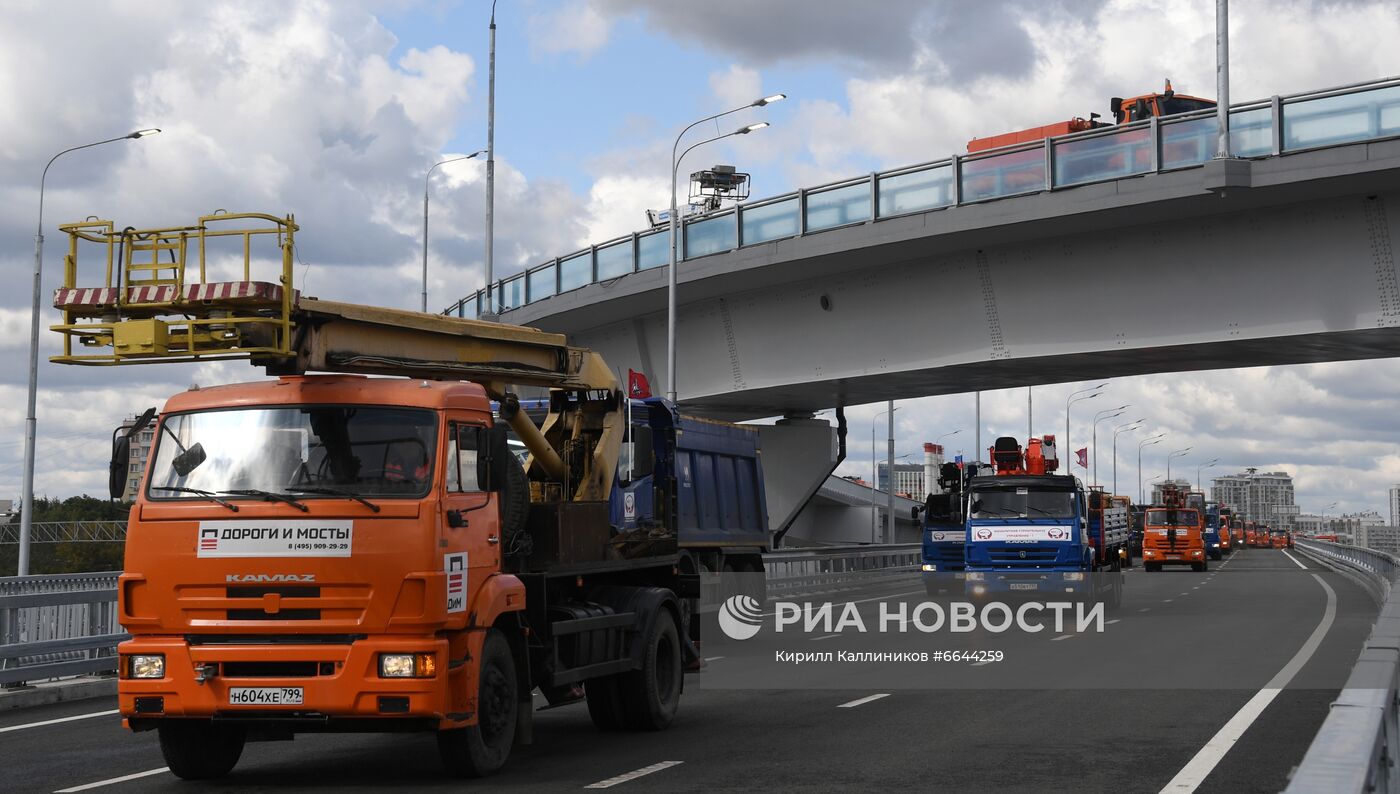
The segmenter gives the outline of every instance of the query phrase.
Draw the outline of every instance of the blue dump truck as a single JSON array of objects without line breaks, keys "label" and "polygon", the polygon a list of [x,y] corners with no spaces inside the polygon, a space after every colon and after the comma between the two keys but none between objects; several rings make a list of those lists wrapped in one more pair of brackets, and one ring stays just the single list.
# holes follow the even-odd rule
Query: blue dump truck
[{"label": "blue dump truck", "polygon": [[931,597],[963,584],[965,567],[966,523],[966,484],[976,473],[978,464],[943,463],[939,470],[938,483],[941,493],[927,495],[924,504],[913,508],[913,516],[917,521],[922,514],[921,568],[927,593]]},{"label": "blue dump truck", "polygon": [[[643,544],[659,529],[675,528],[679,539],[681,575],[728,574],[756,574],[740,578],[742,588],[756,597],[762,597],[763,553],[772,549],[758,431],[752,427],[680,414],[674,405],[661,398],[632,399],[623,414],[629,418],[608,507],[614,543]],[[532,419],[548,414],[548,405],[540,400],[521,403]],[[702,601],[715,602],[718,594],[706,592]],[[693,633],[698,631],[700,621],[690,621]]]},{"label": "blue dump truck", "polygon": [[1220,506],[1216,503],[1212,502],[1204,504],[1205,523],[1203,534],[1205,549],[1209,559],[1220,560],[1223,556],[1221,536],[1221,513]]},{"label": "blue dump truck", "polygon": [[1091,533],[1089,495],[1077,478],[1053,473],[1058,467],[1053,436],[1030,440],[1025,452],[1013,437],[999,437],[991,451],[995,474],[972,477],[968,484],[968,507],[966,527],[966,592],[977,599],[1019,594],[1040,598],[1063,594],[1104,600],[1109,608],[1117,608],[1122,596],[1121,560],[1115,541],[1127,546],[1127,509],[1120,507],[1102,507],[1100,520],[1108,524],[1108,544],[1096,546]]}]

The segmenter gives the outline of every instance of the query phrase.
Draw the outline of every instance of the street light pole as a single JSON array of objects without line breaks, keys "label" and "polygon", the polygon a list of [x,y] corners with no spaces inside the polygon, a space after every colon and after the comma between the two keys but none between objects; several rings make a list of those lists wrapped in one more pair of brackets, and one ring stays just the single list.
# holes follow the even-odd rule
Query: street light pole
[{"label": "street light pole", "polygon": [[1130,432],[1141,428],[1141,424],[1145,419],[1139,419],[1116,428],[1113,435],[1113,493],[1117,495],[1116,472],[1116,464],[1117,460],[1116,451],[1116,441],[1119,434],[1123,432]]},{"label": "street light pole", "polygon": [[1187,446],[1189,447],[1169,453],[1167,460],[1167,469],[1166,478],[1169,483],[1171,480],[1170,470],[1171,468],[1171,460],[1176,457],[1181,457],[1186,455],[1193,447]]},{"label": "street light pole", "polygon": [[485,297],[486,303],[485,310],[479,312],[483,319],[496,320],[495,292],[492,287],[494,250],[494,121],[495,99],[496,31],[495,13],[496,0],[492,0],[492,6],[489,27],[488,127],[487,134],[485,237],[484,241]]},{"label": "street light pole", "polygon": [[677,172],[680,160],[693,149],[701,145],[735,135],[747,134],[770,125],[765,122],[746,126],[730,133],[707,139],[691,146],[676,156],[683,135],[699,124],[754,107],[762,107],[785,98],[786,94],[775,94],[756,100],[749,104],[701,119],[686,126],[677,136],[673,146],[671,165],[671,197],[668,221],[669,230],[670,260],[668,279],[667,314],[667,340],[668,354],[667,397],[673,403],[677,401],[676,382],[676,294],[678,250]]},{"label": "street light pole", "polygon": [[1092,474],[1093,484],[1096,488],[1099,484],[1097,478],[1097,446],[1096,442],[1097,432],[1097,424],[1105,420],[1119,417],[1122,413],[1131,404],[1127,404],[1115,408],[1105,409],[1096,414],[1093,422],[1091,446],[1093,453],[1093,465]]},{"label": "street light pole", "polygon": [[481,150],[468,155],[451,158],[437,162],[425,173],[425,184],[423,200],[423,246],[422,269],[422,286],[420,311],[424,313],[428,311],[427,297],[428,289],[428,231],[429,209],[429,187],[431,174],[438,167],[445,164],[475,158],[486,151]]},{"label": "street light pole", "polygon": [[1144,439],[1139,442],[1137,471],[1139,483],[1139,497],[1138,504],[1145,504],[1142,473],[1142,450],[1144,446],[1159,444],[1164,439],[1164,434],[1158,434]]},{"label": "street light pole", "polygon": [[[878,488],[877,465],[875,456],[876,448],[876,438],[875,433],[876,421],[882,415],[899,410],[896,406],[886,410],[878,412],[872,417],[871,432],[872,471],[871,484],[871,542],[874,543],[878,541],[877,535],[878,503],[876,499]],[[893,476],[891,467],[891,481]]]},{"label": "street light pole", "polygon": [[35,239],[28,381],[21,505],[21,523],[18,554],[18,576],[28,576],[33,506],[33,487],[37,425],[36,411],[37,393],[38,346],[42,292],[43,201],[47,172],[54,162],[64,154],[122,140],[137,139],[161,132],[156,128],[135,131],[126,135],[66,149],[51,157],[42,172],[39,196],[39,215]]},{"label": "street light pole", "polygon": [[[1067,456],[1072,456],[1074,451],[1070,442],[1070,406],[1075,402],[1094,398],[1102,394],[1098,390],[1106,386],[1108,382],[1104,382],[1092,387],[1072,392],[1067,399],[1066,406],[1066,428],[1064,441]],[[1073,476],[1073,457],[1067,457],[1067,473]],[[1086,392],[1094,392],[1082,397]]]},{"label": "street light pole", "polygon": [[1207,463],[1197,466],[1196,471],[1196,477],[1197,491],[1202,491],[1200,480],[1201,469],[1211,467],[1217,464],[1220,458],[1215,458]]}]

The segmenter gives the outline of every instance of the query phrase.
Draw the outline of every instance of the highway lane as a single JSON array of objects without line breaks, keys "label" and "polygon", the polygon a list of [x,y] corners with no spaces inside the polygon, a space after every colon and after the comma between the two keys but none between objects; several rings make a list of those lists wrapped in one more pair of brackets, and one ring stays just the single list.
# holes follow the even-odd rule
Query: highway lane
[{"label": "highway lane", "polygon": [[[1102,664],[1102,650],[1113,647],[1116,663],[1188,665],[1207,659],[1221,669],[1222,686],[1148,688],[995,690],[969,688],[720,690],[691,677],[676,726],[661,734],[606,735],[594,730],[582,705],[538,713],[535,746],[520,750],[500,777],[470,784],[477,790],[577,789],[653,767],[651,772],[612,786],[620,790],[700,791],[763,788],[834,791],[878,785],[967,790],[1160,790],[1253,695],[1258,687],[1233,686],[1235,679],[1265,682],[1288,660],[1318,623],[1326,599],[1314,571],[1336,591],[1337,617],[1321,646],[1290,687],[1269,704],[1205,780],[1200,791],[1278,791],[1312,738],[1374,619],[1375,607],[1351,581],[1308,562],[1306,571],[1276,550],[1245,550],[1205,575],[1181,571],[1128,573],[1129,601],[1103,635],[1076,635],[1063,642],[1044,638],[1045,658],[1085,665]],[[218,788],[243,791],[315,789],[444,789],[461,787],[439,776],[434,744],[428,736],[310,736],[292,742],[250,744],[239,767]],[[54,791],[163,767],[154,734],[131,735],[107,715],[0,733],[3,791]],[[113,709],[111,700],[91,700],[0,715],[0,728]],[[89,790],[100,791],[190,791],[204,788],[163,773]],[[706,646],[707,657],[735,653],[734,644]],[[1202,624],[1195,643],[1183,642],[1181,630]],[[712,661],[715,672],[730,659]]]}]

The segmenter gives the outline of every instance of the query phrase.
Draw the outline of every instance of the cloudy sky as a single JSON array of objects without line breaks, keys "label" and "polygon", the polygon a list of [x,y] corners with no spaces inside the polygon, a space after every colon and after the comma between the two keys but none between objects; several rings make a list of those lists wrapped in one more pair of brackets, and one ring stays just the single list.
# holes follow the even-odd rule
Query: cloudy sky
[{"label": "cloudy sky", "polygon": [[[488,0],[360,2],[0,1],[0,266],[12,276],[0,299],[0,497],[20,494],[30,282],[40,174],[48,158],[61,149],[153,126],[164,134],[66,155],[49,172],[45,200],[45,304],[62,268],[57,224],[97,214],[122,226],[180,225],[217,208],[295,214],[300,224],[298,288],[321,297],[411,308],[418,306],[423,175],[432,162],[486,146]],[[780,90],[791,99],[724,124],[768,120],[772,128],[708,148],[703,160],[734,163],[753,174],[754,197],[949,155],[974,137],[1107,110],[1107,97],[1157,90],[1169,76],[1178,92],[1214,96],[1214,0],[882,0],[878,3],[790,0],[660,3],[641,0],[500,0],[498,7],[496,258],[498,276],[642,227],[645,209],[667,204],[670,141],[690,121]],[[1113,381],[1103,396],[1075,405],[1075,423],[1085,429],[1095,409],[1131,403],[1121,421],[1143,418],[1146,431],[1168,434],[1143,457],[1146,478],[1165,473],[1165,451],[1193,446],[1173,475],[1218,457],[1217,473],[1252,466],[1293,472],[1304,511],[1382,509],[1386,488],[1400,480],[1397,362],[1381,361],[1126,378]],[[1391,0],[1236,0],[1232,5],[1232,96],[1246,100],[1399,74],[1400,8]],[[104,494],[109,433],[116,422],[186,387],[253,377],[247,364],[90,369],[41,364],[37,494]],[[438,309],[481,286],[485,167],[472,160],[440,168],[432,183],[430,307]],[[944,433],[950,450],[973,448],[973,397],[961,395],[903,401],[898,416],[899,456]],[[983,394],[983,439],[1025,432],[1025,390]],[[1037,433],[1063,431],[1065,396],[1088,383],[1036,388]],[[870,425],[881,405],[851,408],[852,451],[843,473],[868,473]],[[1119,491],[1135,491],[1137,433],[1119,436]],[[1100,426],[1099,480],[1108,483],[1112,469],[1107,421]],[[56,353],[58,341],[45,333],[41,353]]]}]

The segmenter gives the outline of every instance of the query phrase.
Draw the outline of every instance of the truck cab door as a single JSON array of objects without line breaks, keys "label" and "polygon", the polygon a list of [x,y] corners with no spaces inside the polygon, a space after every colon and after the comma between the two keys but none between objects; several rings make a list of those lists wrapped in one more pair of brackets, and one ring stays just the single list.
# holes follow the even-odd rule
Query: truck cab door
[{"label": "truck cab door", "polygon": [[[485,424],[454,420],[449,422],[446,447],[443,459],[445,471],[439,528],[439,545],[443,558],[443,569],[448,575],[448,611],[466,613],[486,578],[500,569],[500,527],[495,495],[487,490],[481,476],[483,455],[487,442]],[[455,574],[459,569],[462,573],[461,579]]]}]

